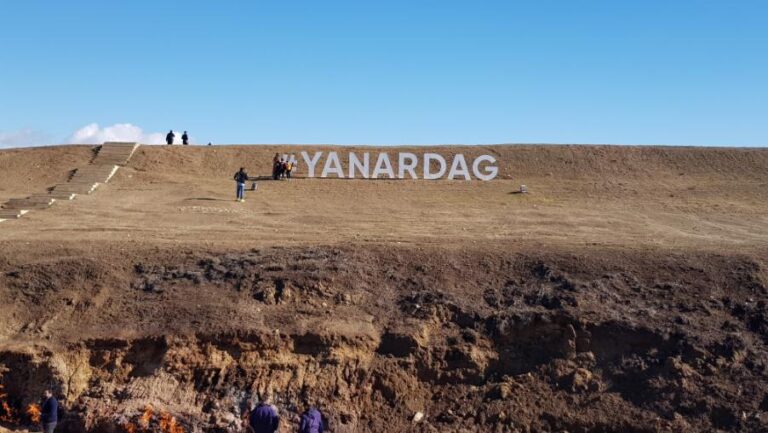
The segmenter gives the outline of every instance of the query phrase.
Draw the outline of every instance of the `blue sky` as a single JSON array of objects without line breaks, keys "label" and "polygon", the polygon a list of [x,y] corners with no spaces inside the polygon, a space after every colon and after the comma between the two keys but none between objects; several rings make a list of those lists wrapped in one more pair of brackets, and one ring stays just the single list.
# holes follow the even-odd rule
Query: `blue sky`
[{"label": "blue sky", "polygon": [[101,1],[0,1],[0,146],[66,142],[85,125],[91,125],[92,139],[100,139],[115,124],[129,124],[143,136],[187,128],[196,142],[237,143],[432,144],[530,142],[768,146],[768,1],[755,1],[588,1],[332,1],[117,2]]}]

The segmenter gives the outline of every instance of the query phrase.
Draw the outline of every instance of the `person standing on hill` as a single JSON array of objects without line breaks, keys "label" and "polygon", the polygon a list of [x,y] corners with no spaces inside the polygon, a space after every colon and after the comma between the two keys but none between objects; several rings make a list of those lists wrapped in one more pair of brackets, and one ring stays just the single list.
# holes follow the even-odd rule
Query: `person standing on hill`
[{"label": "person standing on hill", "polygon": [[166,134],[166,139],[167,145],[172,145],[174,141],[175,137],[175,135],[171,129],[167,135]]},{"label": "person standing on hill", "polygon": [[188,145],[188,136],[187,131],[184,131],[182,137],[182,141],[183,145]]},{"label": "person standing on hill", "polygon": [[236,201],[240,202],[244,202],[244,198],[245,184],[248,180],[248,174],[242,166],[239,171],[235,173],[234,178],[237,184],[236,191]]},{"label": "person standing on hill", "polygon": [[278,430],[279,424],[279,417],[276,407],[270,404],[270,397],[267,396],[251,413],[249,419],[249,424],[254,433],[274,433]]},{"label": "person standing on hill", "polygon": [[50,389],[45,389],[43,396],[43,402],[41,410],[41,422],[44,433],[53,433],[56,427],[58,420],[58,402]]},{"label": "person standing on hill", "polygon": [[273,158],[272,173],[272,179],[277,180],[279,176],[279,166],[281,162],[281,160],[279,154],[280,153],[276,153]]}]

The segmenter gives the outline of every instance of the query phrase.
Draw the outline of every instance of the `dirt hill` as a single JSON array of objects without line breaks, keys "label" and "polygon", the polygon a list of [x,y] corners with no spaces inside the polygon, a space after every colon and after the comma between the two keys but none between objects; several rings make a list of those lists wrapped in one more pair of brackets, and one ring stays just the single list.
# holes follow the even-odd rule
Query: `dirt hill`
[{"label": "dirt hill", "polygon": [[[269,175],[273,153],[295,153],[333,150],[327,147],[251,146],[176,147],[144,146],[139,149],[128,166],[95,194],[57,205],[44,212],[36,212],[2,229],[2,240],[18,242],[122,242],[158,244],[199,243],[207,246],[296,245],[340,243],[391,243],[447,245],[454,242],[512,242],[528,244],[646,246],[672,248],[718,248],[722,245],[749,247],[763,245],[768,239],[765,228],[768,197],[768,149],[735,149],[581,146],[535,146],[441,147],[429,149],[447,156],[461,152],[469,159],[486,152],[498,159],[499,175],[494,181],[298,179],[288,182],[260,182],[258,192],[248,193],[246,203],[235,203],[233,173],[243,165],[253,175]],[[39,193],[88,162],[92,152],[86,147],[60,147],[0,152],[0,168],[4,173],[0,194],[9,198]],[[426,152],[424,148],[336,148],[342,155],[349,151]],[[522,183],[528,186],[531,194],[515,194]],[[305,176],[307,167],[300,163],[296,175]]]},{"label": "dirt hill", "polygon": [[[0,224],[0,385],[0,425],[16,429],[32,423],[24,411],[50,385],[62,399],[62,432],[189,431],[239,431],[248,406],[269,393],[285,421],[280,432],[293,431],[298,414],[308,401],[322,408],[333,432],[689,432],[768,431],[768,149],[518,145],[512,146],[401,148],[286,146],[139,147],[128,165],[95,192]],[[281,153],[346,152],[386,152],[439,153],[445,156],[490,154],[498,160],[499,174],[493,181],[423,180],[307,179],[304,161],[291,181],[260,181],[242,204],[234,201],[233,173],[243,165],[251,175],[269,175],[271,157]],[[0,151],[0,200],[43,192],[92,160],[90,145]],[[521,183],[530,193],[517,194]]]}]

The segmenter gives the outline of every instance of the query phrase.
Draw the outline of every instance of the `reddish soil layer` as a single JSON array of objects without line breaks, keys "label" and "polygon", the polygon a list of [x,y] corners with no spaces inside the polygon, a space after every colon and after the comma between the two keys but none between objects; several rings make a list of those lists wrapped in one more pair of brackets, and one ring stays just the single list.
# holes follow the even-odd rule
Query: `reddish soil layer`
[{"label": "reddish soil layer", "polygon": [[[316,247],[216,252],[179,251],[104,260],[78,255],[20,263],[5,259],[0,282],[8,306],[3,313],[5,342],[0,361],[6,368],[3,378],[12,405],[21,409],[52,383],[67,400],[66,431],[120,431],[120,423],[137,422],[146,404],[172,412],[189,430],[220,431],[235,428],[246,404],[270,392],[287,420],[295,416],[304,398],[316,400],[329,416],[333,431],[581,431],[592,432],[715,431],[765,431],[768,400],[768,319],[765,258],[710,254],[660,256],[600,251],[559,252],[451,251],[429,249]],[[417,411],[427,415],[420,423],[411,422]]]}]

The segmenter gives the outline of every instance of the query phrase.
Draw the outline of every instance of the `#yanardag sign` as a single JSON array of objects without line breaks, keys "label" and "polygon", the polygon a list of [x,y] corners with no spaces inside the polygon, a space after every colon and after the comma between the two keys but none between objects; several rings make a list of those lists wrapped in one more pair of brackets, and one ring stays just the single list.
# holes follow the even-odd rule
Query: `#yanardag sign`
[{"label": "#yanardag sign", "polygon": [[[373,155],[369,152],[356,153],[349,151],[343,165],[337,151],[331,151],[326,154],[320,150],[311,155],[306,151],[302,151],[301,156],[306,167],[306,177],[370,178],[409,179],[420,179],[433,180],[445,178],[451,180],[456,179],[469,181],[474,178],[485,181],[493,180],[498,175],[498,169],[495,158],[490,155],[481,155],[468,162],[463,154],[456,154],[451,158],[447,158],[437,153],[425,153],[421,156],[408,152],[400,152],[391,159],[389,153],[383,152]],[[285,155],[284,159],[296,163],[296,155]]]}]

